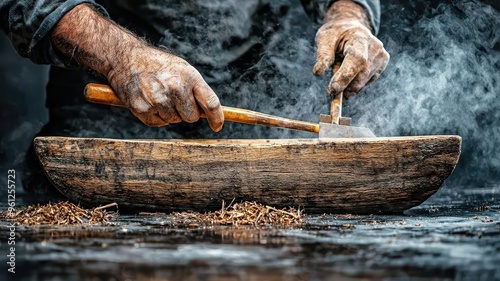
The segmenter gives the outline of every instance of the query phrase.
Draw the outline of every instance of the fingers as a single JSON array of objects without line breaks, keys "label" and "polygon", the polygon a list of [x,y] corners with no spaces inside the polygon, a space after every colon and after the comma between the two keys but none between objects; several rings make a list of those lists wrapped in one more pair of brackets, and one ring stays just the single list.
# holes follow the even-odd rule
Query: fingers
[{"label": "fingers", "polygon": [[358,74],[344,91],[344,97],[347,99],[362,91],[365,87],[371,83],[379,78],[381,74],[385,69],[387,65],[389,59],[389,55],[383,48],[381,54],[377,56],[371,64],[370,68],[361,70]]},{"label": "fingers", "polygon": [[325,30],[320,30],[316,36],[317,54],[316,62],[313,68],[313,73],[317,76],[323,76],[326,72],[333,64],[335,60],[335,51],[337,48],[337,40],[336,36],[325,36]]},{"label": "fingers", "polygon": [[[333,68],[334,73],[328,85],[328,93],[333,97],[344,91],[344,97],[347,98],[359,92],[367,85],[378,78],[387,65],[389,59],[389,55],[385,50],[381,41],[376,38],[371,32],[369,28],[355,19],[347,18],[341,18],[338,20],[332,20],[326,23],[319,29],[316,37],[317,51],[316,63],[313,69],[314,74],[319,76],[324,75],[328,69]],[[340,67],[336,68],[336,64],[341,61]]]},{"label": "fingers", "polygon": [[149,112],[143,113],[145,112],[139,112],[131,108],[130,109],[131,113],[135,116],[143,123],[148,126],[153,127],[159,127],[168,125],[169,123],[161,118],[158,114],[154,114],[153,112]]},{"label": "fingers", "polygon": [[222,107],[217,96],[213,90],[207,85],[205,81],[202,80],[198,83],[197,83],[193,89],[194,96],[198,104],[205,114],[210,127],[214,132],[218,132],[222,129],[224,121],[224,116],[223,112]]},{"label": "fingers", "polygon": [[149,102],[142,100],[144,101],[136,101],[134,107],[130,106],[129,109],[132,113],[135,116],[142,122],[146,125],[152,127],[159,127],[164,126],[175,123],[179,123],[181,120],[181,118],[175,110],[174,106],[167,106],[153,107]]},{"label": "fingers", "polygon": [[147,117],[151,120],[156,120],[158,123],[161,119],[164,123],[162,124],[157,123],[156,126],[164,126],[169,124],[178,123],[182,121],[182,120],[175,108],[173,100],[172,95],[168,94],[169,89],[166,84],[165,86],[163,81],[152,75],[151,79],[146,80],[149,83],[142,83],[143,94],[142,95],[148,100],[151,105],[146,115],[155,117]]},{"label": "fingers", "polygon": [[184,121],[191,123],[198,121],[200,116],[197,104],[193,95],[192,89],[192,85],[184,85],[179,82],[181,81],[173,81],[169,83],[168,95],[174,100],[175,108],[179,114],[180,118]]},{"label": "fingers", "polygon": [[359,73],[363,74],[368,67],[368,46],[366,41],[362,38],[356,38],[349,41],[345,44],[344,55],[344,59],[339,69],[333,76],[329,84],[328,89],[328,93],[333,97],[344,91],[349,85],[356,77]]},{"label": "fingers", "polygon": [[181,115],[180,117],[178,113],[175,108],[175,107],[169,98],[167,102],[161,104],[159,112],[158,110],[158,114],[162,120],[165,120],[169,124],[173,124],[181,122],[182,120]]},{"label": "fingers", "polygon": [[130,88],[125,91],[121,88],[116,88],[119,89],[117,93],[122,97],[121,99],[127,106],[134,116],[135,116],[142,122],[147,125],[151,127],[156,127],[168,125],[169,123],[168,121],[163,119],[153,110],[153,106],[151,100],[147,96],[143,94],[139,87],[135,87],[135,83],[134,86]]},{"label": "fingers", "polygon": [[172,103],[171,97],[165,93],[166,89],[162,82],[154,77],[148,77],[148,78],[132,80],[120,91],[121,95],[125,99],[122,99],[127,105],[132,114],[145,124],[151,127],[156,127],[165,126],[172,123],[177,123],[181,120]]}]

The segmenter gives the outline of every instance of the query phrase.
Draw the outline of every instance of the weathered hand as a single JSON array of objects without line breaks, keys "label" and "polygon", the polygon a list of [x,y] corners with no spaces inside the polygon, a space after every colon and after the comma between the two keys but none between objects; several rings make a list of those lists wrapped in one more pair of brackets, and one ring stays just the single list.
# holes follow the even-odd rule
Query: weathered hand
[{"label": "weathered hand", "polygon": [[206,114],[210,127],[215,131],[219,131],[222,127],[224,119],[221,105],[218,98],[196,69],[184,60],[167,52],[144,45],[140,45],[134,48],[128,53],[126,58],[113,65],[107,76],[109,82],[119,97],[130,109],[132,113],[144,123],[150,126],[162,126],[182,121],[195,122],[200,118],[199,107]]},{"label": "weathered hand", "polygon": [[148,126],[161,126],[182,121],[194,122],[200,118],[200,109],[204,112],[211,128],[215,131],[221,130],[224,120],[223,112],[217,96],[204,80],[198,71],[184,60],[176,56],[148,45],[133,34],[103,17],[86,4],[80,4],[65,14],[51,33],[51,39],[57,51],[84,66],[94,70],[105,76],[122,102],[131,109],[132,113]]},{"label": "weathered hand", "polygon": [[378,78],[385,68],[389,60],[390,56],[384,48],[382,42],[373,35],[370,29],[370,25],[366,13],[362,7],[350,1],[338,1],[333,4],[327,14],[325,23],[318,31],[316,36],[317,52],[317,60],[313,70],[314,74],[320,76],[324,75],[328,69],[341,61],[339,69],[334,68],[334,74],[330,81],[328,88],[328,93],[333,97],[343,91],[346,99],[358,93],[367,85]]}]

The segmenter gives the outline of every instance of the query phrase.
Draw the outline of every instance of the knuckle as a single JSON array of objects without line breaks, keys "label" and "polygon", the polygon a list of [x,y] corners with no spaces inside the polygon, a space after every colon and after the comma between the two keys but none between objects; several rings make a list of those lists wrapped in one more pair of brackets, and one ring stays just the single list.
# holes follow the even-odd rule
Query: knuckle
[{"label": "knuckle", "polygon": [[347,71],[342,72],[338,71],[336,75],[334,75],[330,81],[330,85],[339,91],[340,91],[347,86],[348,82],[352,80],[352,77],[353,75],[351,71],[347,72]]},{"label": "knuckle", "polygon": [[346,90],[346,92],[351,94],[352,95],[359,92],[364,88],[364,84],[362,83],[356,83],[354,84],[349,86]]},{"label": "knuckle", "polygon": [[169,103],[170,98],[169,97],[165,92],[161,91],[156,91],[151,94],[151,97],[154,103],[163,106],[168,105]]},{"label": "knuckle", "polygon": [[142,98],[137,98],[130,100],[130,107],[135,111],[139,113],[147,113],[151,111],[152,110],[152,106]]},{"label": "knuckle", "polygon": [[215,111],[216,110],[220,107],[220,103],[219,98],[215,95],[210,95],[207,100],[207,109],[211,111]]},{"label": "knuckle", "polygon": [[362,56],[358,57],[358,63],[359,67],[361,67],[363,69],[367,68],[369,66],[369,62],[367,58],[365,57],[367,56]]},{"label": "knuckle", "polygon": [[354,96],[355,94],[356,96],[356,92],[350,90],[346,90],[344,93],[344,98],[347,100]]},{"label": "knuckle", "polygon": [[202,79],[202,77],[198,70],[194,67],[186,62],[186,63],[182,68],[180,71],[181,71],[181,76],[183,79],[184,80],[190,82],[195,82],[201,79]]},{"label": "knuckle", "polygon": [[368,58],[366,53],[361,51],[357,51],[359,52],[354,52],[353,55],[357,62],[362,65],[366,65],[368,61]]},{"label": "knuckle", "polygon": [[349,46],[346,50],[346,54],[350,56],[353,62],[358,66],[363,66],[367,65],[368,61],[368,54],[364,51],[362,49],[353,47],[354,46]]},{"label": "knuckle", "polygon": [[163,111],[159,112],[158,115],[159,115],[161,119],[170,124],[171,123],[177,123],[181,121],[182,121],[178,115],[173,108],[163,108]]},{"label": "knuckle", "polygon": [[176,78],[174,79],[169,79],[167,82],[167,87],[168,85],[167,91],[172,95],[177,96],[181,93],[183,92],[184,88],[183,83]]},{"label": "knuckle", "polygon": [[385,49],[383,50],[381,55],[384,60],[385,62],[386,60],[386,62],[390,60],[390,55]]},{"label": "knuckle", "polygon": [[382,41],[374,35],[370,33],[367,37],[367,42],[372,46],[376,47],[378,49],[383,49],[384,47],[384,45]]},{"label": "knuckle", "polygon": [[373,53],[374,53],[379,57],[385,60],[389,60],[390,59],[390,55],[386,50],[384,47],[383,43],[377,39],[377,43],[374,44]]}]

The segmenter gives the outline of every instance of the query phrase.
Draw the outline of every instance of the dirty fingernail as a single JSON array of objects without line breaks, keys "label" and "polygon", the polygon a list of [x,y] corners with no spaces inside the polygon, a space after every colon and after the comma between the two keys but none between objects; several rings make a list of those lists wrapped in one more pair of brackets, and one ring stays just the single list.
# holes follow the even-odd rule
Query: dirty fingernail
[{"label": "dirty fingernail", "polygon": [[336,94],[340,93],[341,89],[341,85],[337,82],[332,82],[334,83],[331,83],[328,89],[328,90],[331,96],[332,95],[338,95]]}]

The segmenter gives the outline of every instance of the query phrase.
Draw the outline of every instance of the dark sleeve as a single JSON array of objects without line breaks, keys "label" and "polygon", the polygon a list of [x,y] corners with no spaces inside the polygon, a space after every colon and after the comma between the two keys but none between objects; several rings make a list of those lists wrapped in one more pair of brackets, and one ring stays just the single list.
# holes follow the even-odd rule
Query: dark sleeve
[{"label": "dark sleeve", "polygon": [[59,56],[55,51],[52,45],[49,37],[49,33],[63,16],[67,12],[76,6],[83,3],[87,3],[91,5],[102,14],[106,14],[105,10],[99,5],[92,0],[70,0],[66,1],[60,0],[0,0],[0,28],[9,38],[16,51],[22,56],[28,58],[34,62],[40,64],[50,64],[62,67],[68,66],[64,56]]},{"label": "dark sleeve", "polygon": [[[324,16],[329,7],[336,1],[334,0],[300,0],[305,10],[312,19],[319,23],[323,21]],[[354,2],[362,6],[368,13],[373,30],[375,35],[378,33],[380,22],[380,16],[381,12],[380,7],[380,0],[351,0]]]}]

